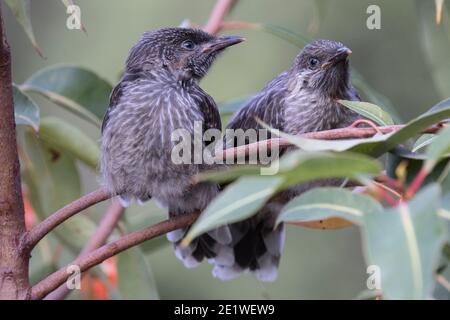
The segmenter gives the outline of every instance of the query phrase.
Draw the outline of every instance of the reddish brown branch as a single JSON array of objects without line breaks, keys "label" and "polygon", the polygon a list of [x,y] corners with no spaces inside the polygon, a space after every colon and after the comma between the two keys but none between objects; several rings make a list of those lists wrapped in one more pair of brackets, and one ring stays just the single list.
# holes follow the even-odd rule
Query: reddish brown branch
[{"label": "reddish brown branch", "polygon": [[211,13],[207,23],[206,24],[203,28],[203,30],[209,33],[214,34],[218,33],[221,29],[222,24],[225,17],[228,13],[233,5],[235,1],[236,0],[218,0],[214,8]]},{"label": "reddish brown branch", "polygon": [[76,214],[93,205],[110,198],[111,197],[107,192],[102,189],[97,190],[85,195],[52,214],[36,226],[26,234],[23,242],[22,243],[24,249],[29,253],[39,241],[47,234],[63,222]]},{"label": "reddish brown branch", "polygon": [[[87,243],[77,258],[80,259],[101,246],[104,245],[116,227],[118,222],[124,214],[125,210],[118,202],[114,201],[113,202],[105,213],[100,222],[94,234]],[[45,300],[60,300],[65,298],[70,292],[67,286],[61,285],[55,290],[46,296]]]},{"label": "reddish brown branch", "polygon": [[24,212],[21,185],[20,169],[17,148],[12,85],[11,66],[11,55],[4,28],[0,2],[0,299],[27,299],[29,295],[29,282],[28,273],[29,255],[23,253],[17,245],[19,239],[26,232],[24,218]]},{"label": "reddish brown branch", "polygon": [[[82,273],[83,272],[109,258],[127,249],[171,231],[191,225],[197,218],[200,213],[190,213],[192,214],[181,215],[159,223],[139,231],[131,233],[115,241],[105,245],[93,251],[85,256],[78,258],[69,265],[78,265]],[[56,288],[64,283],[68,278],[70,274],[67,273],[67,266],[55,272],[31,288],[31,299],[41,299]]]}]

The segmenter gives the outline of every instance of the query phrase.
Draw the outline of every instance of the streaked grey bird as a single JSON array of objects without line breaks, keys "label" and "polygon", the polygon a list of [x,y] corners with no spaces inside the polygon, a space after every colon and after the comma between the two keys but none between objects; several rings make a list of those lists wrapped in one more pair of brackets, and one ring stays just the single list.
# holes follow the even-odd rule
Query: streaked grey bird
[{"label": "streaked grey bird", "polygon": [[[258,118],[272,127],[291,134],[296,134],[345,127],[351,124],[359,118],[358,114],[339,104],[337,99],[354,100],[360,100],[359,95],[353,87],[350,80],[349,61],[350,50],[341,43],[328,40],[317,40],[304,47],[294,60],[290,68],[269,82],[264,89],[255,96],[233,116],[226,129],[262,129],[256,119]],[[259,279],[265,281],[272,281],[276,279],[278,266],[283,248],[284,240],[284,227],[281,223],[275,230],[274,223],[284,203],[293,197],[314,187],[340,184],[343,180],[335,179],[314,181],[295,186],[276,198],[271,200],[261,211],[251,218],[229,226],[234,239],[231,244],[235,258],[235,263],[230,266],[224,266],[217,271],[223,277],[231,278],[246,270],[254,271]],[[227,138],[228,147],[235,144],[235,140]]]},{"label": "streaked grey bird", "polygon": [[[213,99],[199,86],[199,82],[206,74],[218,54],[228,47],[243,41],[242,37],[226,36],[214,36],[199,30],[184,28],[165,28],[145,33],[129,52],[123,77],[113,90],[110,97],[110,103],[103,121],[102,130],[100,171],[104,188],[114,195],[120,196],[121,202],[126,206],[133,198],[143,202],[152,198],[168,209],[171,216],[203,210],[218,192],[218,185],[208,182],[193,185],[192,176],[211,167],[205,164],[196,164],[192,162],[178,164],[172,161],[172,151],[177,142],[172,135],[176,129],[182,129],[192,137],[192,146],[194,142],[195,121],[201,122],[203,132],[209,129],[221,129],[220,115]],[[221,227],[197,238],[187,247],[181,247],[180,242],[186,230],[177,230],[166,235],[174,244],[176,256],[188,267],[194,267],[204,258],[220,260],[223,255],[230,256],[230,250],[222,244],[229,244],[232,238],[228,227]]]}]

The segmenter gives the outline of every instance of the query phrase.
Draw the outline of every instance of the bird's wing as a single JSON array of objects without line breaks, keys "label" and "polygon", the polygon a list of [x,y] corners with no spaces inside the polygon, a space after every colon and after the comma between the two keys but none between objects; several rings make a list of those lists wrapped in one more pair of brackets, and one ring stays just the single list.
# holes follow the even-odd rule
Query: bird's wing
[{"label": "bird's wing", "polygon": [[140,75],[138,74],[128,74],[124,75],[120,82],[115,86],[110,95],[109,101],[109,105],[104,116],[102,124],[101,132],[103,133],[104,130],[107,125],[109,119],[109,115],[112,110],[117,106],[121,97],[122,96],[124,87],[129,83],[137,79]]},{"label": "bird's wing", "polygon": [[261,120],[273,128],[281,130],[283,129],[283,106],[285,94],[285,86],[287,78],[287,72],[281,74],[268,83],[264,89],[254,97],[236,113],[235,113],[227,126],[230,129],[241,129],[246,130],[250,129],[261,128],[255,119],[259,119]]},{"label": "bird's wing", "polygon": [[198,95],[199,102],[199,106],[204,118],[204,131],[211,129],[216,129],[221,130],[222,128],[220,114],[216,104],[212,97],[207,94],[202,90],[202,94]]}]

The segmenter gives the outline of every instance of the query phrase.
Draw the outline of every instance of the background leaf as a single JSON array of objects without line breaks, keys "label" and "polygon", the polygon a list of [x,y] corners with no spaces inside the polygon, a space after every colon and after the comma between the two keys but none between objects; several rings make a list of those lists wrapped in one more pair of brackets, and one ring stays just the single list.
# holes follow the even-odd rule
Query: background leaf
[{"label": "background leaf", "polygon": [[117,255],[118,287],[121,299],[160,299],[156,288],[156,283],[150,268],[140,248],[138,247],[135,247],[128,249]]},{"label": "background leaf", "polygon": [[67,65],[59,65],[42,69],[33,75],[21,86],[22,90],[35,92],[40,94],[71,112],[75,114],[97,126],[101,126],[101,120],[109,103],[109,96],[112,90],[111,84],[101,78],[95,73],[82,67]]},{"label": "background leaf", "polygon": [[365,252],[369,265],[376,265],[380,267],[381,273],[381,288],[385,299],[425,299],[431,296],[434,281],[433,276],[440,254],[441,247],[446,236],[445,227],[437,215],[439,204],[440,191],[439,186],[434,184],[423,189],[410,203],[401,205],[399,208],[391,209],[381,212],[368,212],[364,217],[364,228],[363,232],[365,243]]},{"label": "background leaf", "polygon": [[446,10],[442,10],[442,17],[441,24],[436,24],[435,19],[435,7],[433,1],[426,1],[416,0],[416,4],[420,22],[421,37],[420,40],[425,55],[432,71],[430,74],[436,87],[438,90],[442,98],[447,98],[450,94],[450,73],[447,71],[450,70],[450,61],[448,58],[448,54],[450,51],[450,16]]},{"label": "background leaf", "polygon": [[40,138],[51,146],[68,153],[73,157],[83,162],[95,170],[97,169],[100,155],[99,145],[82,131],[76,127],[59,118],[51,117],[44,117],[41,123]]},{"label": "background leaf", "polygon": [[13,83],[13,91],[14,107],[15,121],[17,125],[28,125],[32,127],[35,131],[39,131],[40,112],[39,108],[32,99],[23,92],[15,85]]},{"label": "background leaf", "polygon": [[11,10],[14,15],[16,19],[22,27],[27,35],[33,46],[40,56],[43,57],[42,52],[39,47],[36,40],[33,30],[31,22],[30,10],[31,4],[31,0],[5,0],[5,2]]},{"label": "background leaf", "polygon": [[[28,192],[31,203],[39,219],[42,220],[55,211],[74,200],[80,197],[81,193],[80,178],[73,158],[64,152],[49,146],[39,139],[31,132],[27,131],[21,141],[20,156],[24,180],[28,188]],[[54,230],[57,237],[70,247],[74,251],[79,252],[83,247],[95,230],[95,223],[85,215],[76,215],[65,222]]]}]

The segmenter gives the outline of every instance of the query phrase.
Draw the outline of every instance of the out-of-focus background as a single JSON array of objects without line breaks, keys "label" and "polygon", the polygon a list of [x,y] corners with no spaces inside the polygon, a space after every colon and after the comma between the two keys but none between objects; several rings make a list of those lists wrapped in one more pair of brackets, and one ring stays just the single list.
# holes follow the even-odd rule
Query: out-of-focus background
[{"label": "out-of-focus background", "polygon": [[[371,86],[389,99],[404,121],[416,116],[445,97],[433,74],[432,65],[423,44],[419,1],[405,0],[390,1],[358,0],[323,1],[301,0],[240,0],[227,19],[275,24],[312,38],[338,39],[352,49],[352,64]],[[198,0],[137,0],[129,1],[107,0],[79,0],[75,2],[81,7],[81,19],[87,29],[87,36],[79,30],[67,30],[65,8],[60,0],[33,1],[31,14],[37,40],[46,58],[40,58],[10,12],[5,9],[7,31],[13,54],[13,78],[16,83],[21,83],[40,68],[60,63],[81,65],[92,70],[113,84],[118,81],[128,51],[144,31],[165,26],[177,26],[186,19],[199,24],[205,23],[216,1]],[[206,263],[195,269],[185,269],[175,257],[170,246],[161,241],[144,246],[145,259],[152,271],[159,295],[162,299],[257,299],[262,298],[285,299],[353,299],[366,288],[366,264],[362,255],[360,235],[356,227],[334,231],[320,231],[289,226],[285,251],[281,262],[278,281],[264,285],[249,275],[227,282],[222,282],[210,276],[211,266]],[[288,67],[299,49],[293,45],[270,34],[254,30],[238,30],[225,33],[245,36],[248,41],[230,49],[219,58],[201,86],[219,102],[250,95],[261,89],[266,82]],[[151,204],[144,207],[134,207],[127,211],[127,222],[131,229],[141,228],[163,218],[164,213]],[[77,123],[78,119],[42,98],[33,96],[40,106],[42,115],[56,115],[76,124],[95,139],[100,139],[98,130],[85,123]],[[376,3],[381,9],[381,30],[370,30],[366,27],[367,7]],[[97,178],[84,165],[79,165],[82,173],[83,192],[98,188]],[[99,205],[89,211],[95,218],[100,216],[106,205]],[[72,298],[80,297],[75,293]]]}]

